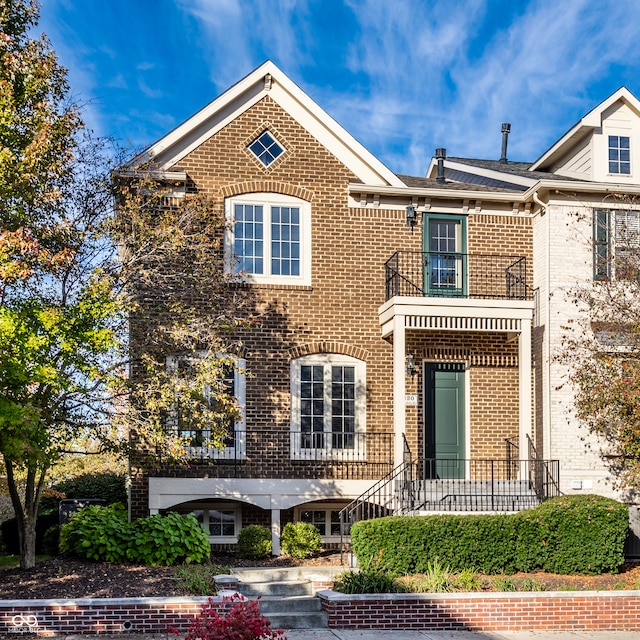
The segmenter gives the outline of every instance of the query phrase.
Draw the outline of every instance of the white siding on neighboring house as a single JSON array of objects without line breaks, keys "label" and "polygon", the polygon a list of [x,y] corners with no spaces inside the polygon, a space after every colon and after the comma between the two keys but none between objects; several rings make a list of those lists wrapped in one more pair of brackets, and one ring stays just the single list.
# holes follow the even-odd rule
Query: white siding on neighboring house
[{"label": "white siding on neighboring house", "polygon": [[[602,127],[594,131],[593,142],[594,166],[594,174],[592,179],[599,182],[636,183],[640,182],[640,126],[639,115],[623,102],[617,102],[602,114]],[[624,136],[630,138],[631,149],[631,173],[627,175],[610,173],[608,163],[608,146],[609,136]]]},{"label": "white siding on neighboring house", "polygon": [[592,139],[590,136],[584,138],[579,144],[572,148],[569,154],[561,159],[557,164],[553,166],[551,172],[555,174],[577,179],[588,180],[592,178],[593,163],[592,152]]}]

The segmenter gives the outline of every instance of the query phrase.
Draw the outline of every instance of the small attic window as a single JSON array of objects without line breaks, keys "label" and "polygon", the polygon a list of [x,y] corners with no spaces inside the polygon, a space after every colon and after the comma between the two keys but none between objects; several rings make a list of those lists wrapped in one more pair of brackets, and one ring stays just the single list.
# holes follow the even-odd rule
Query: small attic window
[{"label": "small attic window", "polygon": [[278,157],[284,153],[284,149],[266,129],[262,134],[255,139],[248,147],[251,152],[255,155],[262,164],[266,167],[270,166]]},{"label": "small attic window", "polygon": [[618,136],[608,135],[609,174],[619,174],[630,175],[630,138],[627,136]]}]

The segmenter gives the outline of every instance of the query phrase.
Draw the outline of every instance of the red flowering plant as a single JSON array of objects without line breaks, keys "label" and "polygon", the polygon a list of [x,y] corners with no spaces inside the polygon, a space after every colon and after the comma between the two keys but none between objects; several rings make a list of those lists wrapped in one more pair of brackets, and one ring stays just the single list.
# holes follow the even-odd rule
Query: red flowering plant
[{"label": "red flowering plant", "polygon": [[[239,594],[235,594],[216,602],[210,597],[208,604],[204,605],[200,615],[189,626],[183,640],[287,640],[282,629],[272,630],[270,621],[260,613],[258,600],[248,600]],[[180,633],[175,629],[169,629],[174,633]]]}]

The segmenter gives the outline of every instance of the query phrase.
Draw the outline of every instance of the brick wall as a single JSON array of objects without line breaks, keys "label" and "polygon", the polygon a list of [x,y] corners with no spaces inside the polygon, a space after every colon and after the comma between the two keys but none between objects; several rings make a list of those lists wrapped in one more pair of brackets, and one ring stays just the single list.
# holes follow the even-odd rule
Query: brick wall
[{"label": "brick wall", "polygon": [[546,630],[559,631],[582,630],[617,630],[640,631],[640,592],[553,592],[532,594],[528,593],[462,594],[403,594],[351,596],[328,591],[319,591],[323,609],[328,614],[329,628],[362,629],[399,629],[497,631]]},{"label": "brick wall", "polygon": [[[467,427],[469,431],[471,449],[465,457],[478,458],[505,458],[505,439],[517,437],[519,424],[518,344],[514,341],[508,341],[505,334],[408,331],[407,336],[407,351],[416,355],[417,361],[441,362],[463,362],[469,364],[470,412],[470,423]],[[422,452],[424,448],[422,437],[423,411],[424,404],[422,376],[417,376],[407,383],[407,393],[418,393],[418,407],[407,412],[407,437],[412,450]]]},{"label": "brick wall", "polygon": [[[622,631],[640,631],[640,591],[588,592],[430,594],[346,595],[327,590],[317,592],[328,617],[329,628],[339,629],[391,629],[509,631],[532,630],[575,631],[617,630]],[[39,636],[165,634],[170,626],[183,633],[208,599],[204,597],[179,597],[175,598],[146,598],[18,601],[0,601],[0,634],[27,633]]]},{"label": "brick wall", "polygon": [[[255,309],[263,318],[263,325],[241,336],[249,376],[246,387],[247,459],[239,465],[192,464],[187,468],[157,468],[152,475],[174,477],[341,478],[340,465],[305,465],[290,461],[290,360],[306,353],[333,352],[354,356],[366,362],[366,433],[393,432],[392,345],[381,338],[377,311],[385,296],[384,262],[397,250],[421,250],[422,233],[409,231],[405,223],[404,199],[392,205],[348,206],[348,185],[357,178],[268,96],[242,114],[180,161],[179,168],[187,172],[193,189],[207,192],[222,213],[226,197],[255,192],[276,192],[297,197],[310,203],[312,223],[312,286],[257,285],[250,287],[255,297]],[[504,433],[517,432],[517,366],[512,363],[518,347],[507,343],[504,336],[452,335],[442,332],[409,337],[424,357],[444,347],[460,348],[473,355],[472,382],[478,385],[471,400],[492,401],[492,413],[473,412],[470,428],[478,433],[472,444],[473,455],[497,455]],[[515,214],[505,204],[483,210],[478,202],[478,211],[470,212],[468,251],[530,256],[530,220],[522,213]],[[267,127],[273,132],[287,151],[268,168],[263,167],[245,147]],[[148,500],[147,471],[132,470],[132,516],[146,516]],[[409,408],[408,430],[417,442],[421,429],[422,409]],[[383,474],[379,468],[362,466],[361,477],[376,479]],[[132,326],[147,329],[144,306],[132,321]],[[499,434],[490,435],[498,419],[503,426]],[[432,211],[439,211],[434,201]]]}]

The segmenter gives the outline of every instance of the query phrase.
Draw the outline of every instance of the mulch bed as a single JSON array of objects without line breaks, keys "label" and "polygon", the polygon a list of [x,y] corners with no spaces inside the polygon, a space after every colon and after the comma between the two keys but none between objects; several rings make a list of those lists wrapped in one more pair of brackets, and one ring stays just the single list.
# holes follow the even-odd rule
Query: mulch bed
[{"label": "mulch bed", "polygon": [[[188,595],[178,589],[175,579],[175,567],[148,567],[90,562],[61,556],[37,564],[34,569],[22,570],[17,568],[0,570],[0,600],[19,599],[156,597]],[[505,576],[517,586],[532,580],[547,591],[634,589],[640,587],[640,564],[624,564],[619,574],[605,574],[598,576],[586,576],[580,575],[562,576],[544,573],[520,574]],[[220,555],[213,558],[213,563],[230,568],[262,566],[271,568],[298,566],[340,566],[340,553],[328,552],[316,558],[300,561],[284,557],[275,557],[260,561],[241,559],[232,554]],[[482,582],[487,591],[496,590],[491,587],[491,577],[485,577]]]}]

